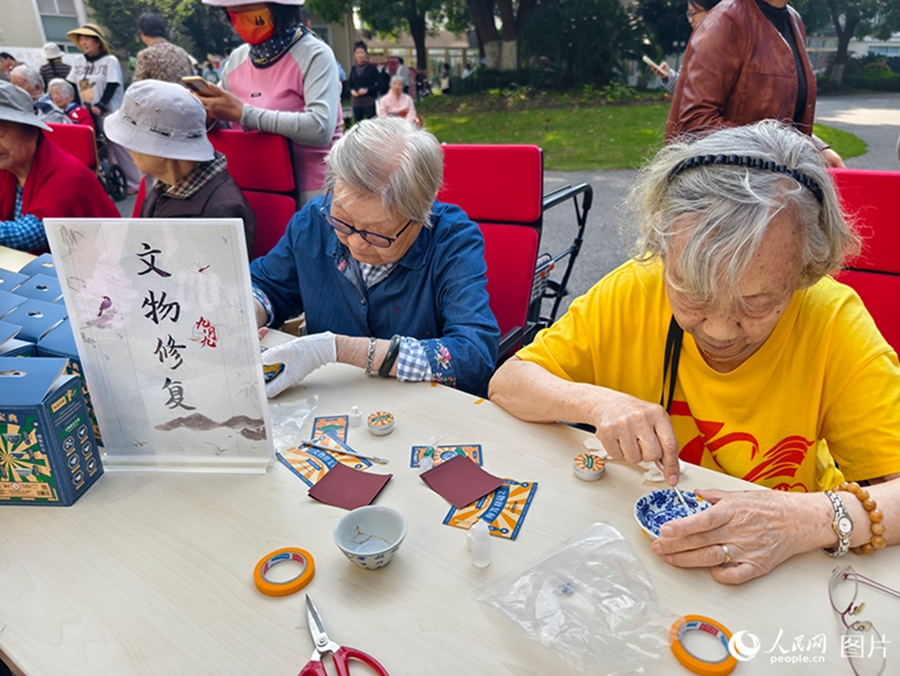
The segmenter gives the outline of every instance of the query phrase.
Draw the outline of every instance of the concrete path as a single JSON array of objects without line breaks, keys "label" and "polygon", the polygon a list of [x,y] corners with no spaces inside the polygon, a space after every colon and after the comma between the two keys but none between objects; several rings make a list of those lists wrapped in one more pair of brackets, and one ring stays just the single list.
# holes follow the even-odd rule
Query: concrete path
[{"label": "concrete path", "polygon": [[[576,263],[569,286],[570,296],[564,301],[563,308],[574,298],[588,290],[595,282],[627,259],[625,239],[619,234],[622,224],[628,221],[622,208],[637,171],[631,170],[588,172],[545,171],[545,192],[567,184],[590,183],[594,191],[594,205],[590,213],[583,247]],[[820,97],[817,106],[817,122],[854,134],[867,143],[869,151],[864,155],[847,161],[847,167],[875,170],[900,171],[896,148],[900,127],[900,94],[887,94]],[[574,234],[574,216],[571,208],[560,206],[546,213],[541,251],[560,252],[570,244]]]}]

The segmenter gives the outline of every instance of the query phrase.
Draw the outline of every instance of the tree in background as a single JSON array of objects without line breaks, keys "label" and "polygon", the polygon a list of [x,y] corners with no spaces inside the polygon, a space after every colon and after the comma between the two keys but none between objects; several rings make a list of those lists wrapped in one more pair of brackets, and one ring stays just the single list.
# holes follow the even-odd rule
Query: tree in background
[{"label": "tree in background", "polygon": [[385,33],[396,37],[402,32],[408,32],[414,41],[417,57],[416,69],[427,73],[428,62],[425,41],[430,26],[443,25],[449,21],[451,30],[461,19],[460,0],[308,0],[306,6],[310,12],[331,23],[343,23],[351,11],[356,10],[360,18],[369,32]]},{"label": "tree in background", "polygon": [[221,54],[226,46],[234,46],[240,43],[222,10],[204,5],[195,0],[85,0],[91,12],[92,19],[104,27],[113,50],[125,54],[134,54],[145,47],[139,38],[137,23],[139,16],[146,12],[153,12],[165,20],[168,26],[171,40],[191,53],[205,58],[206,54]]},{"label": "tree in background", "polygon": [[639,58],[644,36],[643,27],[631,21],[620,0],[537,0],[532,17],[526,29],[524,45],[528,53],[530,68],[546,68],[556,70],[557,86],[568,87],[585,84],[600,88],[623,78],[625,60]]},{"label": "tree in background", "polygon": [[638,0],[632,7],[632,16],[644,27],[647,32],[651,47],[649,55],[656,61],[660,61],[667,55],[680,53],[689,40],[691,32],[691,27],[685,16],[685,10],[686,4],[684,0]]},{"label": "tree in background", "polygon": [[838,40],[838,48],[831,69],[830,84],[840,87],[843,83],[844,68],[849,58],[849,43],[854,36],[859,37],[873,36],[883,40],[889,38],[893,30],[900,30],[900,4],[895,0],[794,0],[793,5],[801,15],[808,33],[822,28],[830,23],[834,26]]},{"label": "tree in background", "polygon": [[[512,71],[518,68],[518,41],[525,33],[528,22],[539,0],[519,0],[515,3],[511,0],[467,0],[477,35],[484,51],[487,69]],[[503,26],[498,30],[495,19],[498,13]]]}]

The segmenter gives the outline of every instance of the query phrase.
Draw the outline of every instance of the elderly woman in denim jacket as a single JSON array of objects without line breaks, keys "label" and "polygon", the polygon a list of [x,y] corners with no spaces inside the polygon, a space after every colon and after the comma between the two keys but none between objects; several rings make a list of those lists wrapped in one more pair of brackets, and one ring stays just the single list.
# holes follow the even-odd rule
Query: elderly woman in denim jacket
[{"label": "elderly woman in denim jacket", "polygon": [[263,362],[285,364],[284,372],[266,386],[271,397],[294,385],[319,366],[335,361],[363,367],[368,374],[408,381],[434,380],[473,393],[483,392],[496,362],[499,330],[488,303],[483,239],[479,229],[460,208],[434,200],[442,181],[443,151],[434,136],[401,118],[386,117],[357,123],[327,156],[326,195],[312,199],[290,222],[285,235],[273,251],[251,264],[258,325],[279,326],[286,318],[305,312],[309,335],[268,350]]}]

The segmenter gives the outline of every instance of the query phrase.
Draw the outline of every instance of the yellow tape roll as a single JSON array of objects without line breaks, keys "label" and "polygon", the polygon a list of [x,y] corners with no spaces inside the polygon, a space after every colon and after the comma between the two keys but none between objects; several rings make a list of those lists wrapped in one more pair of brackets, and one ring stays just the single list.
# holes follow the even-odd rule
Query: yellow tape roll
[{"label": "yellow tape roll", "polygon": [[[677,660],[688,669],[699,676],[726,676],[734,670],[737,664],[737,660],[730,652],[728,643],[731,638],[731,632],[726,628],[714,620],[698,615],[687,615],[678,619],[672,626],[670,632],[670,647]],[[682,639],[686,633],[692,631],[705,631],[721,642],[725,652],[725,657],[718,661],[711,662],[690,653],[683,645]]]},{"label": "yellow tape roll", "polygon": [[[283,548],[272,552],[261,559],[256,566],[254,572],[254,580],[257,588],[261,593],[271,596],[285,596],[295,593],[307,585],[313,578],[315,571],[314,559],[307,551],[297,548]],[[297,576],[285,582],[273,582],[266,577],[266,573],[274,566],[281,562],[290,560],[306,565],[303,572]]]}]

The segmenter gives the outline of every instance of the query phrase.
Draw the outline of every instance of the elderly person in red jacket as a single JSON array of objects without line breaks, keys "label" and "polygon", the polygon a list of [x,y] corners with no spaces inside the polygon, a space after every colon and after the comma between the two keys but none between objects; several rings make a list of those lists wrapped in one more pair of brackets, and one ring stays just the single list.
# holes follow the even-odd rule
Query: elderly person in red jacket
[{"label": "elderly person in red jacket", "polygon": [[[771,119],[792,125],[811,137],[815,114],[816,80],[805,47],[806,34],[800,15],[788,5],[789,0],[722,0],[694,30],[687,48],[667,121],[666,134],[667,141],[685,133],[703,133],[723,127],[748,125],[765,119]],[[822,141],[812,137],[830,166],[844,166],[841,158]]]},{"label": "elderly person in red jacket", "polygon": [[41,130],[52,130],[34,115],[31,98],[26,92],[9,83],[0,82],[0,245],[32,252],[46,251],[48,247],[42,219],[53,217],[96,217],[119,218],[119,212],[107,195],[95,174],[83,163],[44,137]]}]

